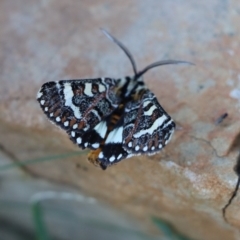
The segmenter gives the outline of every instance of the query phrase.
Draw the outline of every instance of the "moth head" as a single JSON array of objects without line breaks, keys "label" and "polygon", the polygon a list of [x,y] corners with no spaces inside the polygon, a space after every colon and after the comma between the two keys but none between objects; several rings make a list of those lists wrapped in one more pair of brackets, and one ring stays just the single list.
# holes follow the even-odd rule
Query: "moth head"
[{"label": "moth head", "polygon": [[136,81],[141,81],[141,77],[149,70],[156,67],[164,65],[175,64],[187,64],[194,65],[193,63],[185,61],[177,60],[164,60],[155,62],[149,65],[142,70],[141,71],[137,71],[137,69],[136,64],[132,55],[128,49],[118,40],[105,30],[103,29],[101,29],[104,34],[112,41],[118,45],[124,52],[127,56],[131,63],[133,69],[134,75],[133,79]]}]

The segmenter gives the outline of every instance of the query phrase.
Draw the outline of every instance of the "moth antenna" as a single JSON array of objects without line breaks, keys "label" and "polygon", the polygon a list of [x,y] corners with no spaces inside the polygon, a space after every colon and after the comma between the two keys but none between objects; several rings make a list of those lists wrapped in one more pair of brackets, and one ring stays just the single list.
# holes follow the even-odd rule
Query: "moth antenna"
[{"label": "moth antenna", "polygon": [[109,39],[115,43],[122,49],[129,59],[132,65],[133,69],[135,75],[137,75],[137,69],[136,64],[131,53],[130,52],[121,42],[114,37],[108,32],[105,29],[101,28],[101,30]]},{"label": "moth antenna", "polygon": [[161,60],[163,61],[159,61],[151,64],[146,67],[141,71],[139,72],[135,75],[135,79],[139,78],[141,76],[147,72],[149,70],[155,67],[164,65],[175,64],[183,64],[196,65],[193,63],[185,61],[173,60]]},{"label": "moth antenna", "polygon": [[227,204],[222,208],[222,212],[224,220],[227,222],[228,222],[227,218],[226,217],[226,210],[229,206],[230,204],[231,206],[232,200],[236,197],[240,184],[240,151],[237,159],[237,163],[235,167],[234,166],[234,170],[238,177],[238,180],[234,190],[231,197],[230,198]]}]

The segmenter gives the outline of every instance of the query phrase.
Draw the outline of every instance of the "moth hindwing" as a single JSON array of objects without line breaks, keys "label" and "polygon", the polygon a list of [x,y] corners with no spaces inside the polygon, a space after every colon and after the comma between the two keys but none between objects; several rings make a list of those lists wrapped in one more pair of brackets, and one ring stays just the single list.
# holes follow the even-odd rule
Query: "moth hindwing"
[{"label": "moth hindwing", "polygon": [[186,62],[173,60],[161,61],[151,64],[141,71],[137,72],[136,64],[132,56],[125,46],[104,30],[104,33],[120,47],[128,56],[132,64],[135,76],[118,79],[108,78],[64,80],[44,83],[37,95],[37,99],[43,111],[50,120],[67,132],[71,140],[81,148],[90,148],[91,150],[88,156],[88,160],[94,164],[104,169],[122,160],[122,159],[141,154],[154,154],[161,150],[169,141],[174,131],[175,126],[174,122],[161,106],[154,95],[145,85],[142,76],[145,72],[154,67],[167,64],[187,63]]}]

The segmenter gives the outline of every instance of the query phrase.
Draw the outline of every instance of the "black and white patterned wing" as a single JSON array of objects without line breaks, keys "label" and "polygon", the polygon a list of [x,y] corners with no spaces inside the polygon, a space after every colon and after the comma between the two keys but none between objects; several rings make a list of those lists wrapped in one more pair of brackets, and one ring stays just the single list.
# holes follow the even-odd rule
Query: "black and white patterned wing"
[{"label": "black and white patterned wing", "polygon": [[147,90],[138,101],[133,101],[126,104],[124,116],[123,133],[123,148],[128,152],[128,156],[136,155],[141,154],[153,154],[161,150],[170,140],[175,128],[175,123],[171,118],[164,110],[161,106],[153,93]]},{"label": "black and white patterned wing", "polygon": [[[125,105],[122,106],[123,109],[122,114],[117,114],[119,119],[113,129],[108,134],[103,146],[98,155],[98,160],[102,168],[105,169],[109,166],[118,162],[125,158],[128,158],[135,155],[144,154],[154,154],[161,150],[170,140],[175,128],[175,124],[169,115],[164,110],[156,99],[155,95],[148,90],[147,89],[140,99],[136,101],[130,101]],[[114,116],[114,112],[112,116]]]},{"label": "black and white patterned wing", "polygon": [[70,139],[81,147],[84,148],[88,147],[93,149],[97,149],[104,138],[107,131],[107,125],[104,119],[112,113],[118,106],[119,100],[114,91],[116,84],[116,80],[109,78],[99,78],[95,79],[66,80],[44,83],[37,95],[37,99],[43,111],[51,121],[65,130],[70,135]]},{"label": "black and white patterned wing", "polygon": [[115,118],[117,123],[112,127],[110,127],[110,131],[108,133],[104,143],[97,157],[101,167],[105,169],[109,166],[118,162],[125,158],[127,158],[128,154],[126,150],[123,147],[123,116],[122,114],[124,109],[124,105],[122,105],[110,116],[110,120],[107,122],[109,123],[113,122]]}]

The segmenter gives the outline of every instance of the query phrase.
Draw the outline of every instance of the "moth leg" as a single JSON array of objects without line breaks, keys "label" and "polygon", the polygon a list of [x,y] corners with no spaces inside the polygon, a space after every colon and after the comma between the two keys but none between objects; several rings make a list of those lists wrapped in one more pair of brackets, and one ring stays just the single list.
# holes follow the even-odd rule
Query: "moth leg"
[{"label": "moth leg", "polygon": [[87,158],[90,163],[98,167],[100,167],[104,170],[106,170],[107,167],[102,165],[98,158],[99,154],[102,150],[103,149],[99,148],[95,150],[91,150],[88,154]]}]

